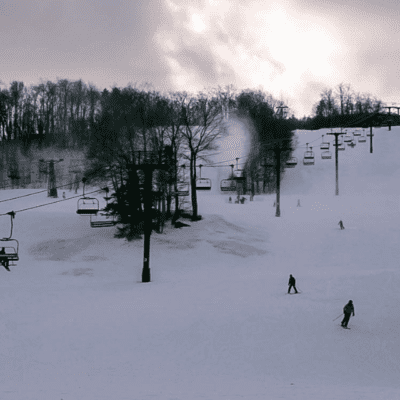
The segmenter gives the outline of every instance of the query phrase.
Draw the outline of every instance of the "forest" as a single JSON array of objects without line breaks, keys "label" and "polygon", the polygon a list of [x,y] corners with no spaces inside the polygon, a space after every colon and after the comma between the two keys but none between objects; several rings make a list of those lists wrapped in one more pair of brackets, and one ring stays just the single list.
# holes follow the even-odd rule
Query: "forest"
[{"label": "forest", "polygon": [[[61,166],[54,164],[56,159],[69,160],[69,164],[64,162],[64,180],[77,190],[80,179],[85,178],[89,185],[98,186],[111,185],[113,190],[112,199],[105,211],[117,218],[121,224],[120,235],[135,238],[143,232],[143,193],[144,181],[143,164],[156,164],[152,178],[152,191],[155,219],[159,227],[168,219],[176,220],[179,216],[181,198],[188,195],[190,186],[191,219],[199,220],[196,190],[198,162],[208,163],[207,155],[218,150],[218,140],[228,135],[227,120],[234,118],[246,120],[251,140],[250,152],[245,163],[241,168],[241,182],[238,193],[275,192],[277,171],[283,173],[295,147],[293,130],[348,126],[366,116],[383,112],[382,102],[369,95],[355,94],[349,85],[342,84],[322,92],[320,101],[314,106],[313,116],[298,119],[291,113],[290,106],[261,90],[244,89],[239,91],[233,85],[211,88],[197,93],[177,92],[161,93],[146,85],[139,87],[131,86],[99,90],[94,84],[60,79],[29,86],[16,81],[0,91],[0,133],[2,152],[0,175],[2,187],[36,187],[49,182],[49,166],[61,175]],[[32,170],[36,164],[38,172],[32,179]],[[229,179],[236,180],[233,174]]]}]

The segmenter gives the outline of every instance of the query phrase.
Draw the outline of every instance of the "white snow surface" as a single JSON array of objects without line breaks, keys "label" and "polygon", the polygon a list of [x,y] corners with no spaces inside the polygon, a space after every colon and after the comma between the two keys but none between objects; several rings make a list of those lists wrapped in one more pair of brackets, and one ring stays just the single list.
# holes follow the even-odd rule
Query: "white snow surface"
[{"label": "white snow surface", "polygon": [[[300,144],[312,143],[317,158],[314,166],[302,166],[303,147],[295,151],[300,163],[294,168],[286,171],[282,181],[281,217],[275,217],[275,195],[258,196],[244,204],[228,204],[228,195],[219,193],[219,170],[206,169],[213,181],[213,191],[198,193],[201,220],[181,229],[172,229],[169,224],[162,234],[153,233],[151,239],[151,283],[141,283],[143,240],[130,242],[114,238],[115,227],[90,229],[88,217],[76,215],[76,199],[21,212],[25,208],[51,201],[45,193],[0,203],[0,213],[16,210],[13,236],[20,242],[20,260],[9,272],[0,266],[0,336],[0,400],[154,400],[369,399],[400,399],[400,271],[399,266],[400,218],[400,128],[394,127],[391,132],[384,128],[374,130],[373,153],[369,153],[369,140],[339,153],[339,196],[335,196],[335,160],[321,160],[318,138],[328,130],[296,132]],[[342,308],[352,298],[356,315],[349,320],[350,331],[340,328]],[[286,295],[289,274],[294,274],[301,295]],[[9,236],[10,218],[4,215],[0,220],[0,237]],[[2,190],[0,200],[28,193],[35,190]],[[345,230],[339,230],[338,221],[343,220]]]}]

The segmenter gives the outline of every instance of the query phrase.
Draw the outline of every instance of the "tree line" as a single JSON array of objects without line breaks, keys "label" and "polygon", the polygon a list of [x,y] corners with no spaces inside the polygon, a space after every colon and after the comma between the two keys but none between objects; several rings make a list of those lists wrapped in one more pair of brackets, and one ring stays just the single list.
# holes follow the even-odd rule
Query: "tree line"
[{"label": "tree line", "polygon": [[[363,93],[355,91],[349,83],[341,83],[333,88],[326,88],[321,92],[319,101],[314,104],[311,116],[300,119],[291,118],[293,124],[299,129],[307,129],[314,130],[323,128],[338,127],[347,127],[355,125],[369,116],[375,114],[379,114],[382,116],[381,120],[384,120],[385,111],[383,102],[375,96],[368,93]],[[393,124],[400,124],[399,117],[396,115],[392,115]]]},{"label": "tree line", "polygon": [[[32,149],[51,146],[61,149],[85,151],[86,157],[85,174],[91,184],[112,184],[114,191],[113,198],[106,211],[116,216],[121,224],[120,234],[125,237],[135,237],[143,232],[144,176],[140,165],[147,161],[163,166],[155,170],[152,190],[155,220],[160,226],[167,218],[178,219],[183,188],[190,186],[192,219],[199,220],[196,187],[198,161],[208,163],[210,153],[217,150],[218,139],[228,134],[227,120],[232,117],[246,120],[251,140],[250,153],[243,168],[243,189],[255,192],[270,192],[275,191],[277,168],[282,172],[295,147],[293,131],[310,121],[298,120],[293,117],[285,118],[283,104],[268,93],[258,90],[236,90],[233,85],[211,88],[195,94],[184,92],[161,93],[146,87],[115,87],[101,91],[92,84],[86,84],[81,80],[73,81],[58,79],[56,83],[49,81],[27,87],[23,82],[12,81],[9,88],[0,89],[0,136],[2,147],[22,148],[28,158]],[[314,109],[313,124],[326,122],[334,116],[344,116],[372,112],[380,108],[381,103],[370,97],[355,96],[348,85],[339,85],[334,91],[326,90],[321,95],[321,99]],[[11,168],[13,177],[18,179],[18,160],[15,156],[3,161],[3,168]]]}]

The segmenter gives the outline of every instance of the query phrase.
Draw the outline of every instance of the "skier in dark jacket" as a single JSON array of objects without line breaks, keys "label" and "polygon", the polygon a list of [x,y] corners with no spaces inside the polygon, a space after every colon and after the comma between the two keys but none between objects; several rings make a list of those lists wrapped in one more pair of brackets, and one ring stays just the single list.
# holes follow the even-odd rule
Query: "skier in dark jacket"
[{"label": "skier in dark jacket", "polygon": [[296,294],[297,292],[298,294],[297,288],[296,290],[295,283],[296,283],[295,279],[291,274],[289,279],[288,286],[289,284],[288,293],[290,293],[292,286],[294,289]]},{"label": "skier in dark jacket", "polygon": [[[9,261],[6,257],[0,261],[1,263],[7,271],[10,271],[9,266]],[[4,255],[6,254],[4,246],[0,251],[0,255]]]},{"label": "skier in dark jacket", "polygon": [[343,310],[344,316],[343,321],[342,319],[341,325],[342,327],[347,328],[348,323],[352,313],[354,317],[355,315],[354,310],[354,306],[352,300],[348,300],[350,301],[345,305]]}]

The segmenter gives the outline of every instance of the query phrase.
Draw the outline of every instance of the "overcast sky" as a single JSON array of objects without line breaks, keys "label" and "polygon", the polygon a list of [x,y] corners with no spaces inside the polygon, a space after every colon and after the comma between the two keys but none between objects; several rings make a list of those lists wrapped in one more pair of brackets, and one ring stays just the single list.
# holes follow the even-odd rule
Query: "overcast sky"
[{"label": "overcast sky", "polygon": [[93,83],[101,89],[115,85],[123,87],[130,83],[139,85],[148,82],[157,90],[178,90],[195,91],[212,86],[233,84],[238,88],[262,88],[278,98],[285,100],[297,117],[311,115],[313,105],[319,100],[321,91],[326,87],[333,88],[341,82],[350,84],[356,92],[369,93],[389,103],[400,102],[400,2],[396,0],[281,0],[274,1],[262,0],[112,0],[0,0],[0,79],[7,84],[14,80],[23,81],[26,85],[39,83],[40,78],[54,81],[58,78],[79,79]]}]

